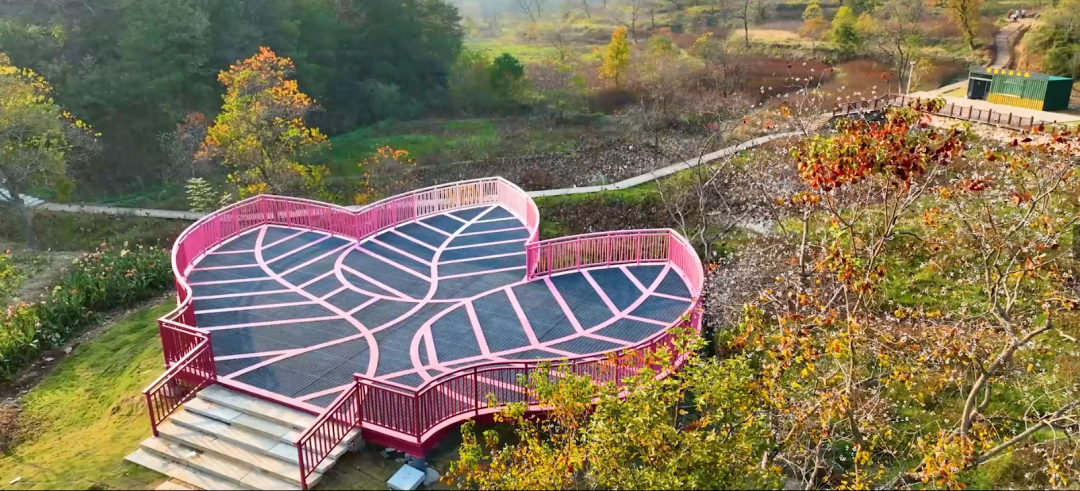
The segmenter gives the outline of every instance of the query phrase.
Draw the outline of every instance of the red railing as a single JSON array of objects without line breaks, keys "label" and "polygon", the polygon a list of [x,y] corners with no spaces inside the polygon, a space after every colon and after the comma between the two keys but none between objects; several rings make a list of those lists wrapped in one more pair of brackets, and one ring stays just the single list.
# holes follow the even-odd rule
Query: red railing
[{"label": "red railing", "polygon": [[[195,392],[216,380],[209,334],[196,329],[191,289],[186,280],[191,267],[212,248],[251,229],[268,224],[320,231],[359,240],[405,222],[450,210],[488,204],[501,204],[525,221],[532,241],[538,236],[539,214],[535,205],[519,187],[501,178],[486,178],[431,187],[392,197],[355,210],[310,200],[264,195],[249,198],[212,213],[193,224],[178,237],[172,252],[172,264],[178,292],[178,307],[159,320],[167,372],[145,390],[153,432],[157,435],[157,425]],[[323,414],[297,443],[305,480],[335,446],[324,443],[345,435],[338,430],[349,421],[339,411],[347,411],[348,401],[343,400]]]},{"label": "red railing", "polygon": [[652,261],[665,261],[669,258],[672,240],[679,235],[668,229],[609,232],[589,234],[548,240],[527,244],[527,269],[532,277],[591,266],[647,262]]},{"label": "red railing", "polygon": [[300,475],[301,488],[308,489],[309,476],[316,471],[323,460],[332,453],[333,449],[344,440],[349,433],[360,424],[361,418],[360,398],[358,393],[359,387],[354,385],[340,395],[335,399],[312,425],[308,428],[296,442]]},{"label": "red railing", "polygon": [[[364,428],[388,435],[397,448],[422,455],[430,439],[442,429],[462,419],[496,411],[497,407],[488,407],[492,397],[498,404],[525,403],[535,407],[537,402],[528,385],[532,377],[558,377],[564,370],[592,376],[597,382],[621,385],[624,379],[638,373],[647,363],[645,354],[672,345],[676,334],[667,329],[642,342],[635,348],[566,359],[512,362],[489,362],[439,376],[416,388],[385,381],[379,381],[357,374],[354,385],[344,395],[360,407],[359,419]],[[662,229],[593,234],[527,243],[527,266],[530,277],[592,266],[633,263],[670,263],[687,281],[695,301],[673,327],[681,325],[700,331],[699,297],[703,286],[703,270],[697,254],[687,241],[674,231]],[[683,359],[682,354],[676,354],[676,367]],[[345,404],[340,398],[336,404]]]},{"label": "red railing", "polygon": [[[1036,125],[1051,122],[1038,120],[1033,117],[1015,116],[1012,112],[995,111],[991,109],[980,109],[970,105],[959,105],[952,103],[948,103],[931,113],[940,116],[988,124],[1021,131],[1026,130]],[[906,106],[912,103],[926,102],[928,100],[895,94],[889,94],[873,99],[835,104],[832,115],[838,116],[856,113],[876,111],[892,106]]]},{"label": "red railing", "polygon": [[[168,346],[165,353],[168,370],[146,388],[143,392],[147,405],[154,437],[158,436],[157,427],[165,418],[193,396],[196,392],[216,380],[216,370],[210,338],[206,335],[165,319],[158,321],[164,347]],[[183,355],[174,359],[175,355],[183,351]]]},{"label": "red railing", "polygon": [[[589,266],[649,262],[670,262],[691,286],[692,297],[700,296],[703,271],[694,249],[673,230],[651,230],[595,234],[539,242],[539,214],[534,202],[518,187],[499,177],[461,182],[424,189],[383,200],[356,210],[308,200],[271,196],[256,196],[215,212],[192,225],[178,239],[171,254],[178,291],[178,307],[159,321],[168,371],[145,391],[155,435],[158,423],[201,388],[216,381],[210,335],[196,329],[190,288],[185,279],[191,267],[210,249],[231,238],[262,225],[273,224],[319,231],[359,240],[405,222],[454,209],[487,204],[501,204],[525,222],[530,235],[526,243],[528,276],[532,277]],[[665,330],[631,350],[549,362],[490,363],[445,374],[416,389],[356,376],[354,385],[325,410],[296,442],[302,486],[352,429],[360,425],[391,436],[405,448],[421,453],[424,445],[436,431],[465,417],[495,411],[486,404],[489,393],[502,403],[531,401],[520,377],[566,370],[593,375],[598,381],[618,383],[641,368],[641,353],[671,344],[673,334]],[[694,329],[701,329],[696,303],[683,316]]]}]

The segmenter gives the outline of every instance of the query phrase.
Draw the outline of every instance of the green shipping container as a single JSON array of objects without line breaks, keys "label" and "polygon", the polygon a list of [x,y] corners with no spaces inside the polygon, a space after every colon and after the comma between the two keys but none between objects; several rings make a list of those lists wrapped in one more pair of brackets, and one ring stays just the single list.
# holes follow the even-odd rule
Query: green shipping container
[{"label": "green shipping container", "polygon": [[1073,83],[1071,78],[1055,76],[1034,72],[982,67],[970,67],[969,76],[968,98],[986,100],[990,102],[1044,111],[1056,111],[1068,109]]}]

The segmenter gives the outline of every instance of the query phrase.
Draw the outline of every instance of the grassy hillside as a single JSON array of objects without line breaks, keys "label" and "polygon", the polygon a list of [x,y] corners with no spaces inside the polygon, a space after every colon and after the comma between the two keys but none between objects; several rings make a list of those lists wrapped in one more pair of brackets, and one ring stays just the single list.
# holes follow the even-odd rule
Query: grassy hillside
[{"label": "grassy hillside", "polygon": [[162,476],[121,460],[151,434],[141,390],[162,372],[162,359],[156,319],[173,308],[173,300],[166,300],[138,310],[115,321],[99,337],[80,346],[36,387],[22,397],[18,424],[20,437],[0,459],[0,476],[5,482],[20,478],[11,488],[20,489],[150,489],[162,481]]}]

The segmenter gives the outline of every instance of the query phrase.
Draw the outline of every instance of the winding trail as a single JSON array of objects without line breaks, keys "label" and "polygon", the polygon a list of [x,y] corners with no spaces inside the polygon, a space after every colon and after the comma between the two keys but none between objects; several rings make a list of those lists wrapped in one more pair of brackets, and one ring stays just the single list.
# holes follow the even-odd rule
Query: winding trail
[{"label": "winding trail", "polygon": [[[605,191],[626,189],[659,179],[701,164],[728,157],[739,152],[760,146],[774,140],[801,135],[801,132],[786,132],[767,135],[734,145],[703,155],[700,159],[696,158],[677,163],[611,184],[535,191],[526,193],[532,198],[596,193]],[[197,212],[88,205],[73,205],[44,202],[40,202],[33,208],[48,211],[118,216],[130,216],[195,221],[206,214]],[[24,199],[37,199],[25,195]]]}]

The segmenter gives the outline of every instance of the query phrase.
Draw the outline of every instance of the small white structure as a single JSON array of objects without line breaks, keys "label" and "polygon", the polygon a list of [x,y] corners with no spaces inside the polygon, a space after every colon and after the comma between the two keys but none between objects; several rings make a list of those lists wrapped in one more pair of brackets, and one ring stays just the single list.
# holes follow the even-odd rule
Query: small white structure
[{"label": "small white structure", "polygon": [[409,465],[404,465],[386,482],[390,489],[401,491],[411,491],[416,489],[425,482],[426,475],[425,472],[419,470]]}]

